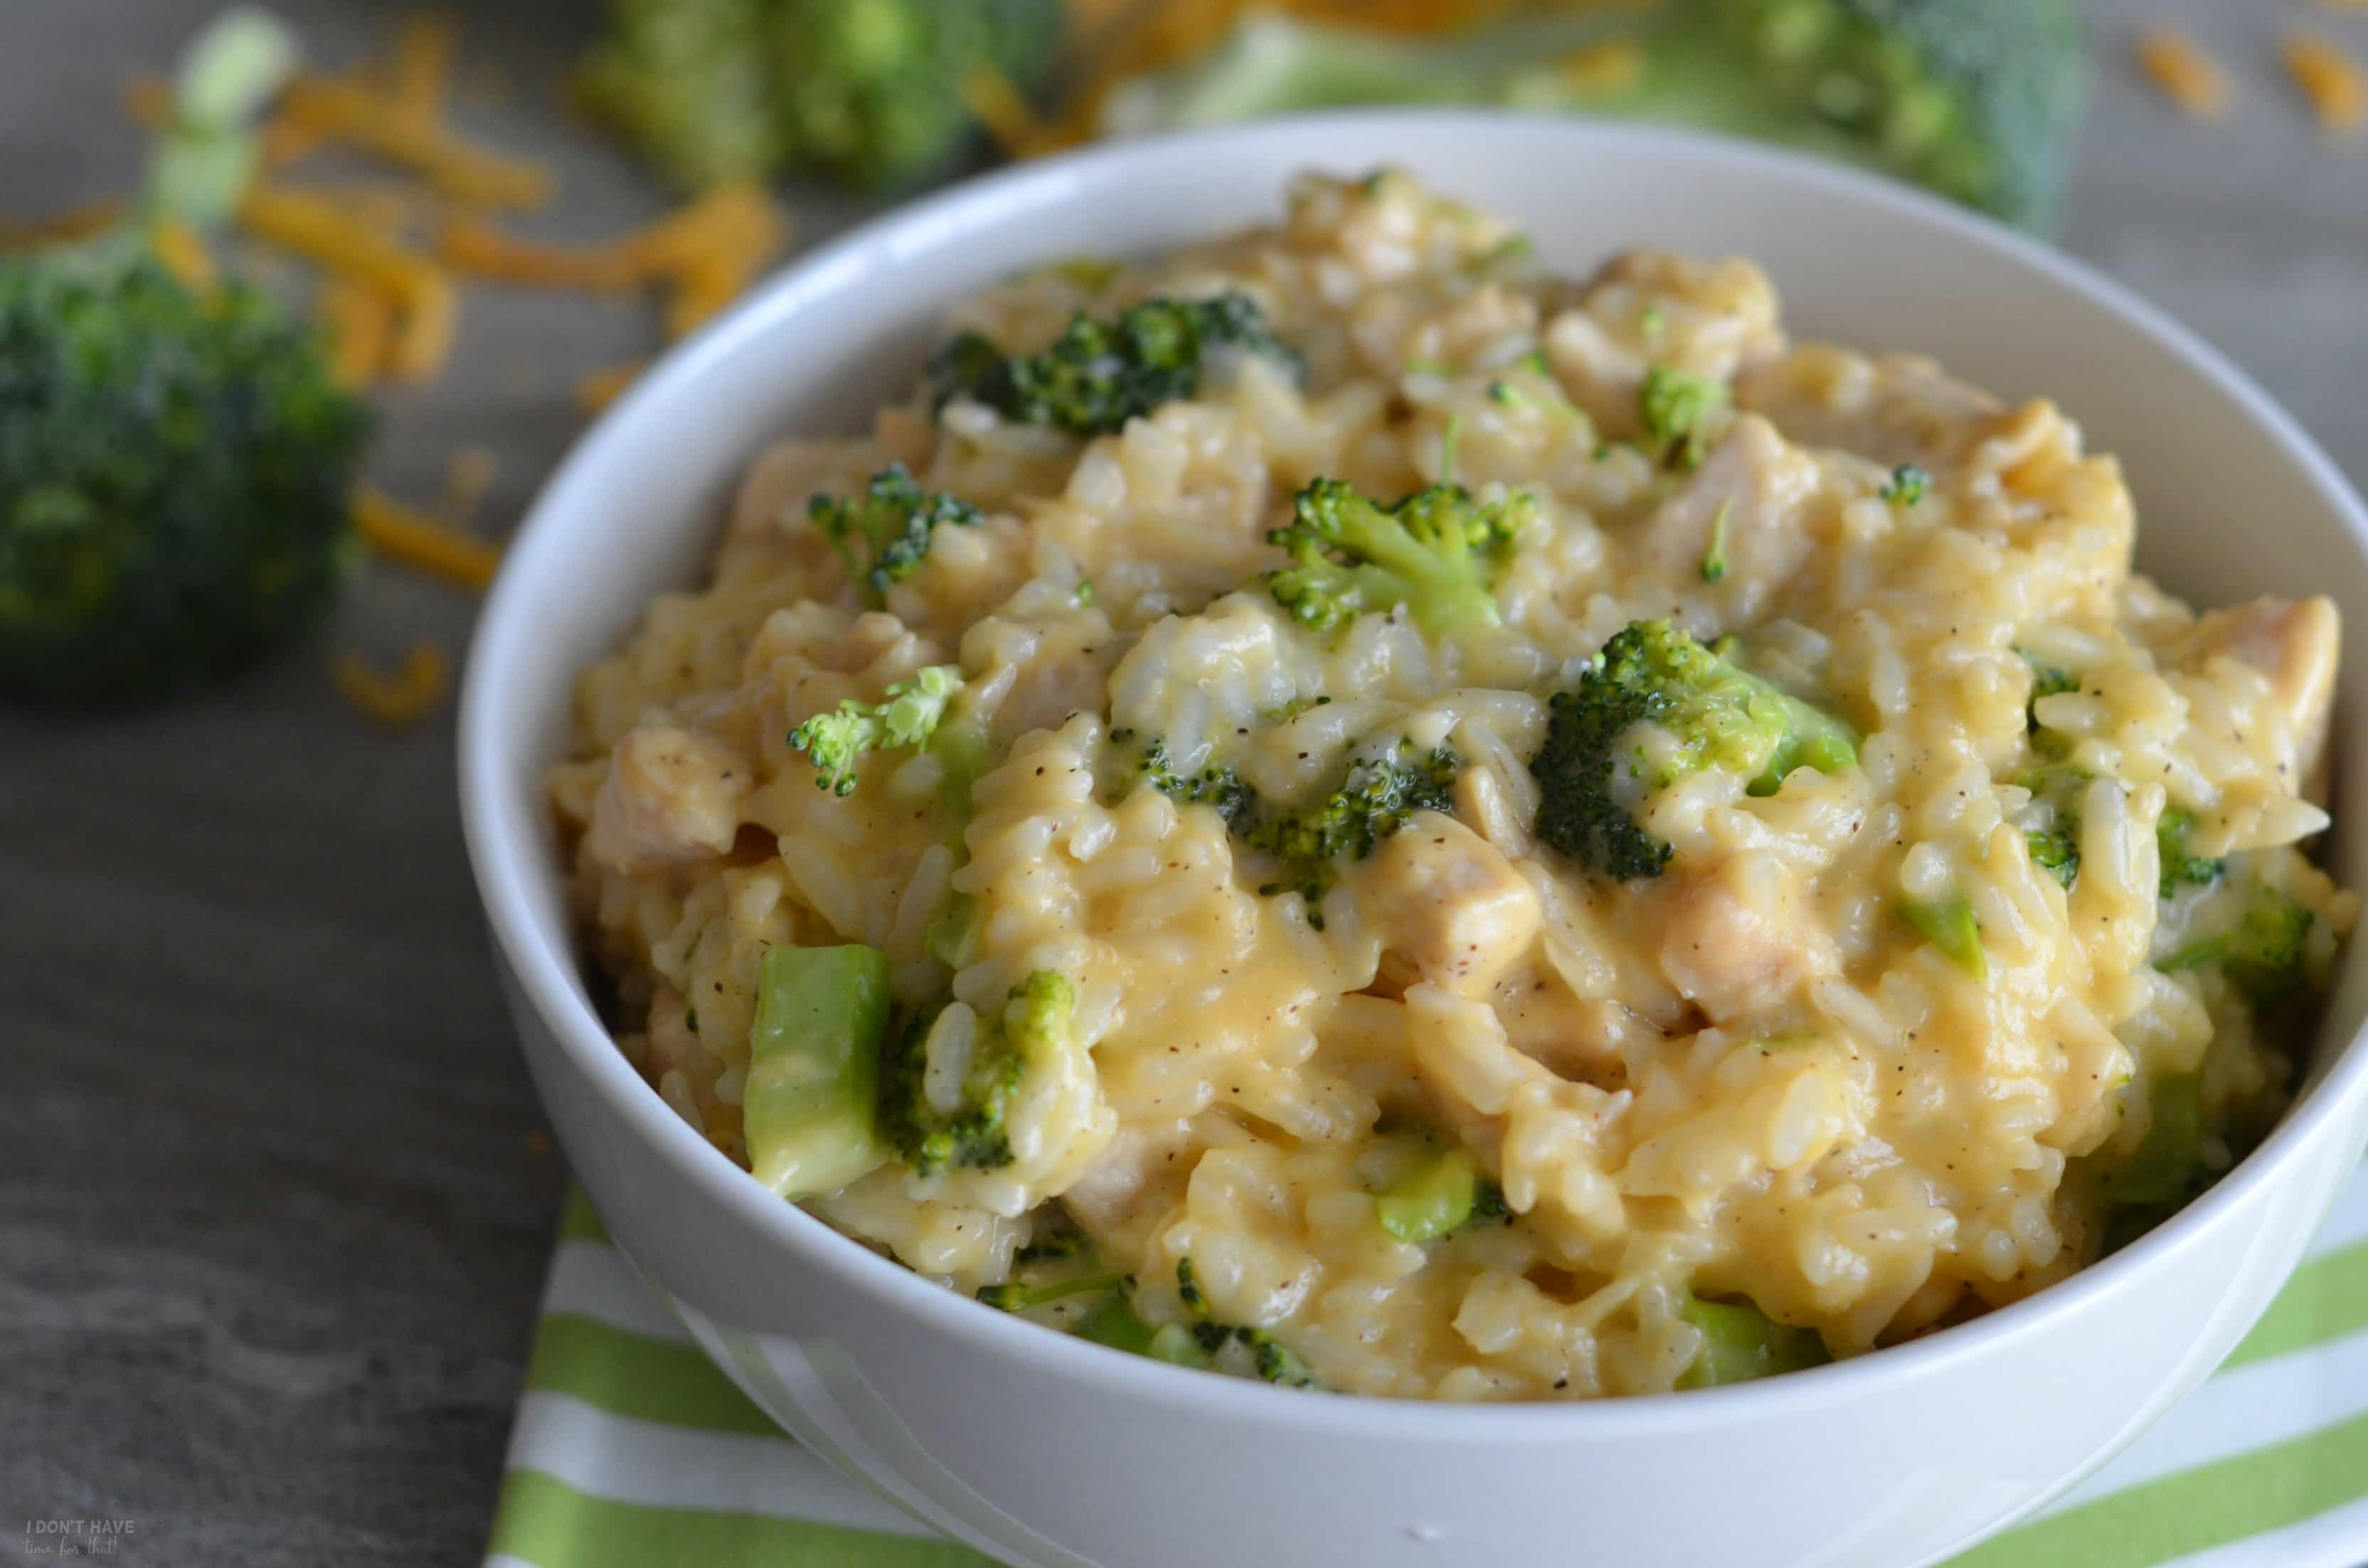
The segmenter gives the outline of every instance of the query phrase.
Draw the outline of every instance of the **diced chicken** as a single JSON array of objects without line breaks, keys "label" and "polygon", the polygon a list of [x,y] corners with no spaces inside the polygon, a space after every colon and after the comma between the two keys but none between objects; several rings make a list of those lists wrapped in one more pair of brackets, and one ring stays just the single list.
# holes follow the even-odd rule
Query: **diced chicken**
[{"label": "diced chicken", "polygon": [[2194,627],[2192,646],[2199,663],[2225,653],[2266,674],[2294,737],[2298,793],[2314,802],[2324,803],[2328,780],[2328,740],[2340,650],[2340,614],[2330,599],[2319,596],[2301,602],[2268,597],[2203,614]]},{"label": "diced chicken", "polygon": [[1670,984],[1719,1023],[1782,1005],[1804,982],[1839,968],[1831,937],[1819,929],[1793,874],[1775,858],[1755,851],[1734,854],[1679,884],[1673,892],[1660,950],[1661,967]]},{"label": "diced chicken", "polygon": [[632,874],[722,855],[732,847],[739,822],[739,805],[754,782],[746,760],[712,737],[673,727],[650,727],[631,732],[614,749],[608,776],[595,798],[584,851],[598,862]]},{"label": "diced chicken", "polygon": [[1816,460],[1786,442],[1766,419],[1748,415],[1739,420],[1697,470],[1634,536],[1639,560],[1671,583],[1702,583],[1704,560],[1719,546],[1725,566],[1719,585],[1729,619],[1748,620],[1767,597],[1798,569],[1815,546],[1803,516],[1818,489],[1820,471]]},{"label": "diced chicken", "polygon": [[1748,369],[1734,383],[1737,406],[1764,415],[1793,442],[1862,453],[1886,467],[1910,462],[1936,472],[1962,461],[1972,432],[2001,408],[1996,398],[1943,372],[1932,360],[1912,356],[1867,357],[1827,345],[1812,344]]},{"label": "diced chicken", "polygon": [[1452,817],[1425,812],[1377,849],[1364,896],[1384,947],[1384,973],[1407,983],[1417,978],[1468,996],[1484,995],[1529,949],[1540,929],[1542,913],[1536,892],[1504,855]]}]

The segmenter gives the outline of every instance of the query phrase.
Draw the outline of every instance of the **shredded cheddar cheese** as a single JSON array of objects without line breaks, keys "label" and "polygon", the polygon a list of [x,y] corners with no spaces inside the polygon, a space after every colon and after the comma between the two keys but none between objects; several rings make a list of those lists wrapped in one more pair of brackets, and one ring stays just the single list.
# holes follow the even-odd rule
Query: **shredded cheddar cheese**
[{"label": "shredded cheddar cheese", "polygon": [[445,522],[456,529],[467,527],[482,505],[498,472],[498,459],[487,447],[472,444],[456,449],[449,460],[439,510]]},{"label": "shredded cheddar cheese", "polygon": [[450,660],[441,645],[424,639],[412,644],[398,670],[391,675],[380,672],[353,653],[339,653],[330,664],[330,676],[340,693],[369,718],[390,727],[402,727],[418,722],[435,708],[449,685]]},{"label": "shredded cheddar cheese", "polygon": [[294,120],[392,163],[416,171],[446,196],[468,205],[498,208],[531,208],[547,204],[555,188],[555,179],[544,166],[495,154],[456,138],[439,127],[415,122],[390,95],[352,81],[307,74],[290,84],[282,97],[282,111]]},{"label": "shredded cheddar cheese", "polygon": [[639,360],[596,369],[580,379],[575,385],[574,394],[576,406],[586,416],[597,415],[611,404],[647,369],[647,362]]},{"label": "shredded cheddar cheese", "polygon": [[389,372],[414,382],[432,377],[449,354],[456,325],[457,296],[448,278],[426,257],[378,236],[355,223],[335,200],[308,193],[259,186],[249,189],[239,208],[239,222],[261,238],[307,256],[333,271],[389,293],[401,302],[401,317],[388,358]]},{"label": "shredded cheddar cheese", "polygon": [[442,225],[437,243],[437,258],[456,272],[488,280],[534,287],[598,292],[629,290],[646,280],[647,270],[627,246],[621,244],[578,248],[549,246],[510,237],[490,224],[458,214]]},{"label": "shredded cheddar cheese", "polygon": [[499,552],[484,541],[459,532],[367,485],[358,488],[352,499],[352,516],[358,534],[370,547],[389,558],[479,592],[491,583],[498,564]]},{"label": "shredded cheddar cheese", "polygon": [[0,248],[13,248],[83,238],[97,233],[118,221],[122,212],[122,203],[112,200],[100,200],[83,204],[43,219],[22,222],[0,222]]},{"label": "shredded cheddar cheese", "polygon": [[323,285],[318,309],[331,337],[331,371],[341,385],[354,389],[367,387],[382,374],[398,312],[396,303],[385,290],[348,278],[332,277]]},{"label": "shredded cheddar cheese", "polygon": [[2181,111],[2194,118],[2215,119],[2226,116],[2230,97],[2228,80],[2220,64],[2187,36],[2171,28],[2148,28],[2140,34],[2135,44],[2138,63],[2155,85]]},{"label": "shredded cheddar cheese", "polygon": [[458,43],[457,29],[451,17],[438,13],[422,12],[407,16],[397,37],[389,72],[389,94],[397,112],[416,127],[431,132],[441,122]]},{"label": "shredded cheddar cheese", "polygon": [[211,249],[197,230],[177,219],[166,219],[154,223],[149,235],[150,245],[160,263],[186,288],[197,293],[211,290],[218,280],[218,272]]},{"label": "shredded cheddar cheese", "polygon": [[1633,40],[1608,39],[1575,51],[1558,62],[1559,72],[1575,85],[1588,92],[1611,93],[1628,90],[1640,81],[1645,62],[1643,49]]},{"label": "shredded cheddar cheese", "polygon": [[2368,119],[2368,76],[2358,63],[2328,38],[2313,32],[2298,31],[2289,35],[2283,47],[2283,58],[2289,73],[2310,103],[2322,128],[2334,135],[2355,134]]},{"label": "shredded cheddar cheese", "polygon": [[960,85],[963,102],[1005,154],[1023,157],[1042,142],[1046,129],[1023,95],[1005,73],[982,65],[970,72]]}]

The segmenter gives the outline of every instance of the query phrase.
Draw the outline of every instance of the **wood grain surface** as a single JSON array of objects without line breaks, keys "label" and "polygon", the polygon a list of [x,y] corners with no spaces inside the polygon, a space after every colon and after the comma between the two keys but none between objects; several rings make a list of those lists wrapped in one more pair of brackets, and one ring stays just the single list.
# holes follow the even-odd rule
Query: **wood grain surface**
[{"label": "wood grain surface", "polygon": [[[313,652],[180,708],[83,721],[0,713],[0,1562],[48,1561],[28,1520],[131,1519],[119,1560],[164,1565],[469,1563],[482,1550],[562,1179],[497,1000],[455,817],[450,711],[404,734],[372,730],[331,692]],[[2063,242],[2203,331],[2297,413],[2355,478],[2368,481],[2368,145],[2326,146],[2275,67],[2280,28],[2306,19],[2368,55],[2368,16],[2210,0],[2098,0],[2095,107]],[[431,500],[457,446],[484,445],[500,460],[483,525],[505,528],[579,426],[568,389],[581,372],[646,351],[657,335],[654,311],[612,302],[481,289],[467,298],[461,353],[438,386],[388,397],[373,476],[398,495]],[[163,67],[211,0],[0,0],[0,217],[32,217],[128,185],[139,145],[116,106],[127,73]],[[472,6],[460,120],[471,131],[554,163],[566,195],[536,230],[552,237],[609,233],[657,210],[663,196],[564,111],[564,73],[594,22],[594,0],[516,0]],[[2220,53],[2237,80],[2236,113],[2217,128],[2182,121],[2148,92],[2127,62],[2133,27],[2175,19]],[[473,606],[461,595],[381,568],[350,598],[332,640],[390,661],[421,633],[461,646]],[[384,43],[397,12],[364,0],[281,0],[321,61],[337,64]],[[801,240],[845,214],[800,201]]]}]

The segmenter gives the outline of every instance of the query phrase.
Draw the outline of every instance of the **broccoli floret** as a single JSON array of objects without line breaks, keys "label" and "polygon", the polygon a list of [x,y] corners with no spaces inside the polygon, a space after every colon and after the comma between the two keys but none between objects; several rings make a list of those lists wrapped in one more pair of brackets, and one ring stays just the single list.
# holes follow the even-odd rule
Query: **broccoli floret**
[{"label": "broccoli floret", "polygon": [[2305,945],[2316,919],[2312,913],[2282,891],[2258,884],[2242,891],[2242,908],[2232,925],[2212,935],[2191,940],[2157,964],[2165,972],[2214,965],[2258,1007],[2269,1008],[2291,999],[2305,986]]},{"label": "broccoli floret", "polygon": [[1214,1364],[1209,1352],[1202,1348],[1193,1332],[1183,1324],[1168,1324],[1155,1329],[1136,1312],[1124,1288],[1107,1296],[1074,1331],[1079,1337],[1132,1353],[1197,1369],[1208,1369]]},{"label": "broccoli floret", "polygon": [[1725,1303],[1692,1297],[1679,1314],[1702,1333],[1702,1349],[1676,1383],[1679,1389],[1693,1389],[1749,1381],[1828,1363],[1832,1358],[1816,1329],[1780,1325],[1749,1302]]},{"label": "broccoli floret", "polygon": [[1665,465],[1690,470],[1699,466],[1707,451],[1708,426],[1713,415],[1729,403],[1730,396],[1726,384],[1714,379],[1657,364],[1649,370],[1639,390],[1639,414],[1650,437],[1659,444]]},{"label": "broccoli floret", "polygon": [[1302,810],[1269,812],[1249,824],[1242,835],[1249,846],[1272,856],[1281,864],[1281,877],[1258,890],[1266,895],[1296,891],[1312,905],[1321,899],[1336,879],[1338,861],[1366,858],[1382,840],[1406,826],[1416,812],[1452,812],[1452,788],[1463,760],[1444,745],[1415,757],[1411,742],[1401,742],[1394,756],[1353,763],[1341,786]]},{"label": "broccoli floret", "polygon": [[1744,775],[1753,795],[1772,794],[1793,769],[1805,766],[1831,775],[1856,766],[1856,735],[1844,722],[1752,676],[1665,619],[1634,622],[1614,636],[1583,671],[1577,689],[1554,696],[1545,742],[1530,765],[1542,788],[1536,831],[1545,842],[1602,875],[1621,881],[1657,876],[1671,857],[1671,846],[1639,826],[1634,809],[1644,796],[1706,767]]},{"label": "broccoli floret", "polygon": [[1065,16],[1059,0],[613,0],[610,34],[586,61],[581,78],[587,101],[676,180],[694,187],[800,167],[866,193],[906,186],[949,166],[973,144],[975,121],[965,93],[984,73],[1027,90],[1043,80],[1058,62]]},{"label": "broccoli floret", "polygon": [[1521,493],[1483,504],[1457,484],[1433,484],[1384,507],[1339,481],[1319,477],[1294,497],[1292,521],[1269,534],[1269,541],[1285,549],[1294,563],[1268,577],[1273,596],[1302,625],[1323,631],[1363,614],[1405,606],[1426,631],[1437,636],[1499,622],[1492,588],[1496,570],[1534,510],[1534,499]]},{"label": "broccoli floret", "polygon": [[2157,832],[2159,863],[2159,898],[2169,899],[2182,887],[2209,885],[2221,876],[2226,863],[2220,858],[2194,856],[2186,847],[2197,823],[2193,812],[2179,806],[2166,809],[2157,822]]},{"label": "broccoli floret", "polygon": [[347,510],[349,485],[371,429],[368,408],[336,386],[315,332],[263,294],[236,283],[200,296],[177,282],[151,256],[146,227],[166,217],[201,228],[223,219],[237,201],[254,156],[246,121],[288,68],[292,47],[278,27],[253,11],[227,15],[195,40],[176,83],[173,120],[154,152],[148,188],[133,222],[90,242],[0,260],[0,695],[52,703],[157,697],[233,673],[315,625],[359,560]]},{"label": "broccoli floret", "polygon": [[1910,900],[1899,905],[1903,917],[1931,944],[1975,981],[1986,981],[1987,972],[1986,952],[1981,943],[1978,919],[1968,900],[1954,894],[1934,903]]},{"label": "broccoli floret", "polygon": [[2032,804],[2019,818],[2032,862],[2050,872],[2067,892],[2076,882],[2079,864],[2079,801],[2092,778],[2086,770],[2065,765],[2056,765],[2031,771],[2015,781],[2032,793]]},{"label": "broccoli floret", "polygon": [[938,351],[928,369],[934,405],[939,408],[958,395],[984,403],[1011,420],[1090,436],[1120,431],[1129,420],[1195,394],[1224,355],[1265,356],[1298,374],[1299,357],[1268,330],[1261,307],[1246,294],[1230,290],[1208,300],[1154,299],[1124,310],[1110,323],[1078,312],[1049,347],[1037,354],[1008,356],[974,331],[959,334]]},{"label": "broccoli floret", "polygon": [[1440,1150],[1421,1160],[1375,1197],[1375,1214],[1383,1231],[1401,1242],[1422,1243],[1444,1237],[1477,1221],[1502,1216],[1507,1210],[1500,1187],[1482,1175],[1471,1156],[1460,1147]]},{"label": "broccoli floret", "polygon": [[1211,764],[1190,775],[1179,775],[1171,767],[1164,740],[1155,740],[1145,748],[1140,765],[1142,775],[1154,788],[1182,804],[1206,803],[1218,812],[1232,832],[1244,832],[1258,809],[1258,798],[1232,768]]},{"label": "broccoli floret", "polygon": [[1210,1304],[1197,1283],[1190,1257],[1179,1258],[1177,1271],[1178,1293],[1188,1310],[1201,1320],[1191,1331],[1200,1348],[1212,1360],[1231,1344],[1239,1346],[1247,1356],[1250,1369],[1265,1381],[1281,1386],[1317,1390],[1323,1385],[1303,1359],[1263,1329],[1221,1324],[1213,1319]]},{"label": "broccoli floret", "polygon": [[[978,527],[982,516],[975,507],[951,494],[922,489],[903,463],[894,463],[871,477],[862,496],[845,498],[818,494],[809,498],[808,517],[833,545],[872,608],[880,608],[889,586],[910,576],[927,556],[935,529],[941,525]],[[850,542],[860,539],[865,548],[860,560]]]},{"label": "broccoli floret", "polygon": [[2123,1163],[2105,1176],[2102,1191],[2112,1203],[2144,1208],[2178,1203],[2195,1195],[2204,1173],[2203,1120],[2199,1074],[2165,1074],[2153,1084],[2148,1098],[2151,1118],[2145,1137]]},{"label": "broccoli floret", "polygon": [[[1011,1162],[1007,1115],[1032,1064],[1064,1044],[1075,1012],[1075,986],[1062,974],[1040,970],[1011,989],[1002,1014],[992,1020],[951,1008],[915,1021],[886,1052],[881,1074],[881,1127],[909,1169],[924,1176],[954,1167],[994,1169]],[[966,1061],[951,1108],[945,1108],[930,1095],[928,1078],[933,1062]]]},{"label": "broccoli floret", "polygon": [[1078,1278],[1040,1285],[1009,1282],[982,1287],[975,1292],[977,1301],[1003,1311],[1018,1312],[1082,1294],[1121,1290],[1129,1282],[1123,1276],[1110,1274]]},{"label": "broccoli floret", "polygon": [[952,699],[964,686],[957,666],[925,666],[911,682],[889,686],[883,702],[873,704],[844,699],[836,710],[811,717],[789,733],[788,744],[807,756],[816,769],[815,785],[843,798],[857,789],[856,768],[861,757],[874,751],[922,744],[939,732]]},{"label": "broccoli floret", "polygon": [[1931,476],[1927,471],[1913,463],[1904,463],[1895,467],[1889,479],[1878,491],[1880,498],[1896,506],[1912,507],[1923,499],[1931,485]]},{"label": "broccoli floret", "polygon": [[1727,546],[1729,525],[1733,504],[1731,496],[1722,502],[1713,520],[1709,542],[1700,566],[1700,575],[1704,582],[1713,584],[1723,580],[1728,569]]},{"label": "broccoli floret", "polygon": [[[1104,116],[1116,129],[1145,131],[1353,104],[1462,102],[1669,119],[1806,147],[1917,181],[2029,227],[2047,226],[2067,166],[2082,102],[2082,47],[2077,8],[2062,0],[1668,0],[1648,11],[1543,7],[1456,34],[1400,40],[1378,31],[1254,14],[1218,50],[1194,62],[1120,87]],[[1627,43],[1634,69],[1589,74],[1563,64],[1591,45]]]},{"label": "broccoli floret", "polygon": [[826,948],[769,947],[763,955],[743,1102],[744,1122],[752,1172],[778,1193],[792,1199],[836,1189],[870,1172],[887,1157],[876,1131],[879,1062],[889,1022],[890,967],[886,955],[870,947],[850,945]]}]

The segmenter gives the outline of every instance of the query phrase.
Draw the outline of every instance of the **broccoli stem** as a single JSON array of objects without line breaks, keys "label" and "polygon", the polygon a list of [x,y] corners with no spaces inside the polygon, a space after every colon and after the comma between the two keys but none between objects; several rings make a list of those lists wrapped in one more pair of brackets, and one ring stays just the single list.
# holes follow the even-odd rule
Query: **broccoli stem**
[{"label": "broccoli stem", "polygon": [[1123,1288],[1109,1295],[1074,1331],[1077,1336],[1123,1351],[1199,1369],[1209,1369],[1214,1362],[1185,1325],[1170,1324],[1153,1329],[1135,1311]]},{"label": "broccoli stem", "polygon": [[865,946],[828,948],[769,947],[763,956],[743,1110],[752,1170],[773,1191],[792,1199],[838,1188],[871,1171],[890,1156],[875,1128],[880,1052],[889,1027],[890,966],[885,953]]},{"label": "broccoli stem", "polygon": [[1831,1359],[1821,1336],[1814,1329],[1779,1324],[1749,1302],[1727,1303],[1691,1298],[1679,1314],[1703,1334],[1702,1350],[1676,1382],[1679,1389],[1693,1389],[1744,1381],[1825,1364]]},{"label": "broccoli stem", "polygon": [[2203,1165],[2200,1074],[2168,1074],[2154,1082],[2148,1099],[2152,1118],[2144,1139],[2125,1162],[2106,1177],[2103,1189],[2108,1199],[2116,1205],[2137,1206],[2174,1203],[2190,1197]]},{"label": "broccoli stem", "polygon": [[1469,1154],[1460,1148],[1451,1148],[1428,1157],[1376,1197],[1374,1212],[1383,1229],[1397,1241],[1419,1244],[1443,1237],[1472,1221],[1481,1188],[1479,1171]]},{"label": "broccoli stem", "polygon": [[1034,1287],[1014,1282],[981,1287],[976,1293],[976,1300],[1003,1311],[1018,1312],[1088,1292],[1120,1291],[1126,1283],[1125,1277],[1112,1274],[1083,1277]]},{"label": "broccoli stem", "polygon": [[1937,902],[1908,901],[1900,907],[1907,921],[1938,949],[1976,981],[1987,980],[1987,958],[1980,940],[1978,922],[1970,903],[1961,895],[1953,894]]}]

